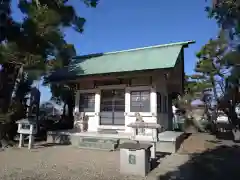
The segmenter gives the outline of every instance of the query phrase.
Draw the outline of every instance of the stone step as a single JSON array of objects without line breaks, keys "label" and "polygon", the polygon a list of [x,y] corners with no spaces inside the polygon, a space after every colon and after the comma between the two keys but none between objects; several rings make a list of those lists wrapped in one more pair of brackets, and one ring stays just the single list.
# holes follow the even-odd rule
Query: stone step
[{"label": "stone step", "polygon": [[47,143],[56,144],[66,145],[70,145],[71,143],[71,136],[69,135],[64,134],[52,133],[53,134],[48,134],[47,137]]},{"label": "stone step", "polygon": [[85,149],[99,150],[114,151],[117,147],[118,145],[117,144],[107,143],[95,143],[83,142],[79,142],[78,144],[78,148]]},{"label": "stone step", "polygon": [[118,134],[118,131],[113,129],[98,129],[98,133],[101,134]]},{"label": "stone step", "polygon": [[99,143],[97,142],[102,143],[119,143],[119,139],[113,138],[96,137],[85,137],[81,136],[83,137],[79,137],[79,141],[82,142]]},{"label": "stone step", "polygon": [[119,139],[108,138],[94,137],[78,137],[78,142],[74,144],[76,144],[78,148],[89,149],[96,149],[101,150],[114,151],[117,147],[119,143]]},{"label": "stone step", "polygon": [[167,131],[164,132],[159,134],[158,139],[159,140],[156,144],[156,150],[157,152],[172,153],[176,153],[179,149],[180,148],[182,143],[185,138],[185,134],[181,132]]},{"label": "stone step", "polygon": [[104,150],[113,151],[117,149],[120,140],[116,138],[97,137],[81,136],[68,134],[55,132],[51,132],[53,133],[48,133],[47,140],[48,143],[55,144],[70,145],[70,144],[75,147],[86,149],[93,149]]}]

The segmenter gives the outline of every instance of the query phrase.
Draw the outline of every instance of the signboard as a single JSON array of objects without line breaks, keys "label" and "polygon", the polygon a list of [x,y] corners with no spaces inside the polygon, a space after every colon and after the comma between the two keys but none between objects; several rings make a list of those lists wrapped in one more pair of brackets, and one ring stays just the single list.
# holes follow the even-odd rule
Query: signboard
[{"label": "signboard", "polygon": [[136,163],[136,155],[130,154],[128,160],[129,164],[131,164],[135,165]]}]

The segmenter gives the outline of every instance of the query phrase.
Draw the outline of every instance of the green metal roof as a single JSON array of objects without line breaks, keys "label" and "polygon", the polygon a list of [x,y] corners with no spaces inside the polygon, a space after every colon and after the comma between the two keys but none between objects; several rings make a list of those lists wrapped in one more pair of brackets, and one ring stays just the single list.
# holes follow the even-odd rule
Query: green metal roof
[{"label": "green metal roof", "polygon": [[109,73],[122,72],[126,72],[142,70],[151,70],[156,69],[171,68],[175,66],[176,62],[181,51],[183,47],[187,47],[188,44],[194,43],[194,41],[186,41],[188,42],[183,42],[168,44],[147,47],[127,50],[107,53],[92,54],[83,56],[79,56],[72,59],[72,61],[69,66],[57,71],[52,73],[49,77],[49,81],[56,79],[60,80],[67,79],[73,79],[71,78],[87,75],[92,75]]}]

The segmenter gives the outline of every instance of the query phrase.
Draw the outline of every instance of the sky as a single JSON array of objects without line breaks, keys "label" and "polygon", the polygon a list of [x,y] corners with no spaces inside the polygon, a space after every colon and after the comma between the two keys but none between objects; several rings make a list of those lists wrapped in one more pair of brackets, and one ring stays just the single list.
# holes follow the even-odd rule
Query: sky
[{"label": "sky", "polygon": [[[76,12],[87,20],[82,34],[78,33],[71,29],[65,29],[65,37],[68,42],[74,44],[78,54],[80,55],[92,53],[98,53],[115,51],[169,43],[183,41],[194,40],[197,42],[189,46],[189,48],[185,49],[185,72],[189,74],[193,73],[193,69],[196,59],[195,55],[206,42],[211,38],[216,38],[218,31],[218,27],[215,21],[208,18],[204,8],[208,5],[205,0],[176,0],[172,1],[160,0],[100,0],[99,5],[95,8],[88,8],[79,0],[70,0],[71,4],[75,6]],[[46,101],[50,99],[51,95],[50,90],[46,87],[40,85],[41,97],[41,102]],[[20,20],[22,16],[16,6],[13,3],[13,18]]]}]

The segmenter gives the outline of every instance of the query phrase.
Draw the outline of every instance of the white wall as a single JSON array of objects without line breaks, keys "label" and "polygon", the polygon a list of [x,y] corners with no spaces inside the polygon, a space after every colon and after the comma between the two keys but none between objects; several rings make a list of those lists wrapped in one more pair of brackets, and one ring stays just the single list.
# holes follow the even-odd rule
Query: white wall
[{"label": "white wall", "polygon": [[[144,122],[156,122],[162,126],[164,130],[169,129],[169,116],[169,112],[157,112],[157,92],[161,93],[162,97],[162,101],[161,103],[163,108],[163,97],[164,95],[168,97],[167,83],[164,74],[162,70],[160,72],[152,74],[152,78],[147,77],[143,77],[135,78],[131,80],[131,86],[122,85],[118,85],[104,86],[94,87],[93,81],[87,81],[81,83],[79,93],[83,93],[92,92],[96,93],[95,96],[95,112],[85,112],[89,116],[88,127],[88,131],[95,131],[99,128],[117,129],[120,131],[131,132],[131,128],[126,126],[136,120],[135,113],[130,112],[130,92],[133,90],[147,90],[145,89],[151,90],[150,101],[150,112],[140,113],[143,118]],[[125,89],[125,126],[100,126],[100,109],[101,89],[105,89],[103,88],[108,88],[112,89],[117,88]],[[79,95],[77,95],[76,98],[75,111],[78,111],[79,103]],[[151,130],[147,130],[146,133],[151,133]],[[168,99],[167,102],[168,104]]]},{"label": "white wall", "polygon": [[[157,123],[161,125],[162,126],[162,130],[166,130],[170,129],[169,125],[169,121],[170,121],[168,113],[169,113],[168,104],[168,96],[167,85],[167,81],[166,77],[163,72],[162,74],[160,71],[159,75],[154,77],[154,79],[153,79],[156,86],[156,90],[158,94],[159,92],[161,96],[161,111],[159,112],[157,112]],[[167,97],[166,102],[167,102],[166,106],[167,108],[167,112],[165,112],[163,111],[164,101],[164,96],[166,96]],[[157,105],[160,106],[160,104]]]},{"label": "white wall", "polygon": [[[83,93],[95,93],[95,112],[85,112],[85,115],[88,116],[88,131],[92,132],[97,131],[97,130],[99,126],[99,120],[100,104],[100,89],[96,88],[97,89],[78,90],[76,94],[75,101],[75,108],[74,112],[79,112],[79,106],[80,94]],[[84,87],[83,85],[82,87]]]}]

